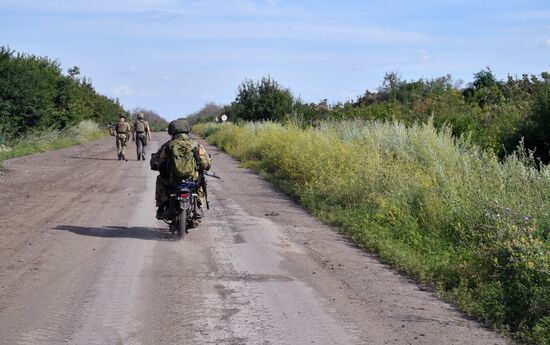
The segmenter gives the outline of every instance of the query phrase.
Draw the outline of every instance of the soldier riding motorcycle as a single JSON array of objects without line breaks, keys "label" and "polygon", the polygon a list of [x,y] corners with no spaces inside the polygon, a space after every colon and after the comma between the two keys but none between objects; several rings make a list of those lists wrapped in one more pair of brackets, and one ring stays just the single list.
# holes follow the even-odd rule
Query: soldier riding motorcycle
[{"label": "soldier riding motorcycle", "polygon": [[202,145],[191,139],[188,134],[192,128],[186,120],[176,120],[171,122],[168,127],[168,132],[171,136],[171,140],[163,144],[159,150],[151,156],[151,169],[159,172],[156,183],[156,189],[157,219],[161,219],[168,223],[171,231],[183,236],[188,228],[197,226],[203,215],[202,206],[206,204],[208,209],[205,173],[211,166],[211,159]]}]

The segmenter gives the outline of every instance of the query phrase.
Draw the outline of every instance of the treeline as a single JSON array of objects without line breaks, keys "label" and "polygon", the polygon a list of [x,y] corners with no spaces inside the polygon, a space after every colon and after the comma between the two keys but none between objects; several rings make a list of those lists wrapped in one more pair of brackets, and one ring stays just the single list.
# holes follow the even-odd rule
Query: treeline
[{"label": "treeline", "polygon": [[119,102],[97,93],[88,79],[79,77],[80,72],[78,67],[73,67],[68,70],[68,75],[64,75],[58,61],[43,57],[19,53],[5,47],[0,47],[0,144],[9,143],[27,134],[52,129],[62,129],[76,125],[84,120],[91,120],[102,126],[113,122],[122,114],[127,114]]},{"label": "treeline", "polygon": [[216,104],[212,102],[208,102],[200,110],[193,113],[185,117],[189,121],[192,123],[199,123],[210,122],[215,120],[215,118],[220,118],[220,116],[224,114],[226,106]]},{"label": "treeline", "polygon": [[434,79],[403,80],[397,73],[386,74],[381,86],[375,91],[368,90],[355,100],[330,104],[325,99],[317,103],[307,103],[294,96],[290,90],[282,86],[269,77],[256,81],[246,80],[238,87],[236,99],[229,105],[219,106],[213,111],[212,107],[206,107],[193,115],[192,120],[201,122],[208,121],[225,112],[231,122],[242,120],[248,121],[271,120],[277,121],[296,120],[306,125],[314,125],[321,120],[346,120],[355,119],[393,121],[398,121],[409,126],[416,123],[425,123],[431,119],[438,129],[449,124],[455,136],[469,135],[474,143],[503,156],[507,153],[514,151],[522,139],[526,148],[535,151],[535,155],[545,162],[550,161],[550,73],[544,72],[538,76],[525,74],[520,77],[508,76],[507,80],[498,80],[489,67],[474,74],[473,81],[464,86],[462,82],[453,80],[450,75]]}]

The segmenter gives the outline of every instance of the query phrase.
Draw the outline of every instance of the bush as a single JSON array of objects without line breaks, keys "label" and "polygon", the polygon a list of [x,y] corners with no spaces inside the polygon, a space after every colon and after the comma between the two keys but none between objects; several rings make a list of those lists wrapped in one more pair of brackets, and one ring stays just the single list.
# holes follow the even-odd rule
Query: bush
[{"label": "bush", "polygon": [[266,77],[257,82],[250,80],[246,80],[239,86],[236,99],[227,110],[232,121],[238,118],[249,121],[267,120],[280,121],[286,116],[292,113],[294,98],[289,90],[281,86],[275,81],[269,77]]}]

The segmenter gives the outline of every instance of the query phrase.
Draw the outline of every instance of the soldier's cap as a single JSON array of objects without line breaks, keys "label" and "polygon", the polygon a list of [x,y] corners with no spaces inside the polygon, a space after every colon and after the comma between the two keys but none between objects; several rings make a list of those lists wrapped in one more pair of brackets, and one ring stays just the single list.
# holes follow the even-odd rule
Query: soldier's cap
[{"label": "soldier's cap", "polygon": [[140,119],[144,119],[144,113],[143,112],[139,112],[137,115],[137,118]]}]

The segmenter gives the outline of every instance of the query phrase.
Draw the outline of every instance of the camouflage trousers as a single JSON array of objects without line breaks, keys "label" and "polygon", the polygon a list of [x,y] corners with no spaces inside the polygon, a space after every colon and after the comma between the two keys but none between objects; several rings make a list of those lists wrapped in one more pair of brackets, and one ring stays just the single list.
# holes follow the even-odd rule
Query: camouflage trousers
[{"label": "camouflage trousers", "polygon": [[125,153],[127,138],[126,134],[116,134],[116,142],[117,152],[119,156],[122,155],[126,154]]},{"label": "camouflage trousers", "polygon": [[[168,202],[170,193],[172,188],[172,184],[168,180],[163,178],[158,174],[156,181],[155,198],[156,202],[156,206],[159,207],[163,204]],[[204,192],[201,186],[197,191],[199,199],[199,206],[205,205]]]},{"label": "camouflage trousers", "polygon": [[136,151],[138,159],[140,159],[140,157],[145,158],[146,153],[145,152],[145,148],[147,144],[147,138],[146,134],[142,133],[136,135]]}]

